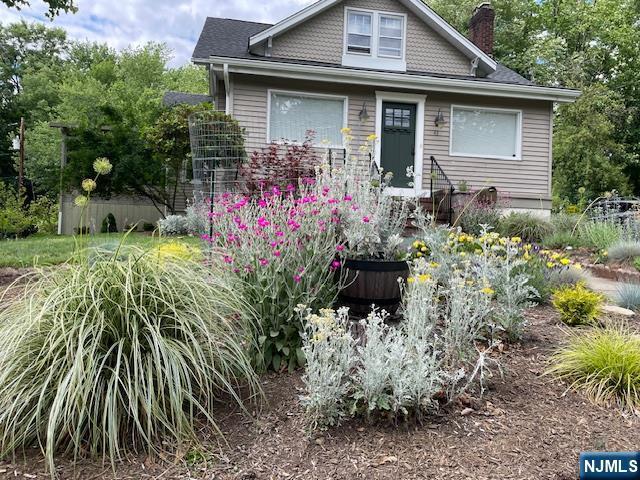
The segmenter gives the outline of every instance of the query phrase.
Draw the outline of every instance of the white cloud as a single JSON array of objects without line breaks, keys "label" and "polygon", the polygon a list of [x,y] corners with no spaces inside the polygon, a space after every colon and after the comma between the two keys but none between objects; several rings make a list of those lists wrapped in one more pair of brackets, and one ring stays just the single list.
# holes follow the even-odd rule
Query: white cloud
[{"label": "white cloud", "polygon": [[206,17],[210,16],[273,23],[289,15],[315,0],[127,0],[123,1],[105,0],[77,0],[78,12],[74,14],[62,14],[51,22],[45,17],[46,5],[40,0],[32,0],[32,6],[19,11],[0,5],[0,23],[6,24],[23,19],[30,22],[35,21],[63,28],[72,39],[104,42],[117,49],[121,49],[131,45],[137,46],[149,41],[164,42],[173,50],[175,55],[172,65],[177,66],[188,62]]}]

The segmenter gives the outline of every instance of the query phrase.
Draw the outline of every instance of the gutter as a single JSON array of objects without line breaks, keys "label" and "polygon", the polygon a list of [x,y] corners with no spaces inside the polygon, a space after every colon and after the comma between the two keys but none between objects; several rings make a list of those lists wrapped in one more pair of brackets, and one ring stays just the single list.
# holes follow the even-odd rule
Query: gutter
[{"label": "gutter", "polygon": [[237,58],[212,56],[208,58],[192,58],[193,63],[204,64],[223,64],[223,72],[225,72],[225,88],[227,84],[227,76],[231,73],[280,77],[336,83],[352,84],[423,91],[427,90],[452,93],[551,101],[559,103],[572,103],[582,94],[578,90],[511,84],[486,82],[471,80],[442,78],[426,75],[418,75],[401,73],[346,69],[335,67],[320,66]]}]

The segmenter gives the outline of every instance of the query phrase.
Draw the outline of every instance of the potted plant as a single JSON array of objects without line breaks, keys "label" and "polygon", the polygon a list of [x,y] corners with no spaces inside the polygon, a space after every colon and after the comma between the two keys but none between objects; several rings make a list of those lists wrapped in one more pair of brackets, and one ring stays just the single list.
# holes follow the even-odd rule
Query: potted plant
[{"label": "potted plant", "polygon": [[[332,193],[339,184],[343,189],[343,197],[340,202],[340,231],[344,247],[341,253],[343,259],[342,268],[346,278],[345,286],[339,294],[340,301],[356,313],[368,313],[373,305],[384,309],[391,313],[395,313],[401,300],[399,278],[408,278],[409,268],[406,261],[408,254],[402,237],[411,209],[408,199],[393,197],[385,192],[392,176],[390,172],[385,174],[374,162],[371,154],[372,146],[376,140],[375,135],[370,135],[367,143],[359,149],[361,155],[359,159],[351,155],[348,147],[345,168],[332,172]],[[348,129],[345,133],[345,145],[349,145],[350,136]],[[368,168],[363,168],[369,160]]]}]

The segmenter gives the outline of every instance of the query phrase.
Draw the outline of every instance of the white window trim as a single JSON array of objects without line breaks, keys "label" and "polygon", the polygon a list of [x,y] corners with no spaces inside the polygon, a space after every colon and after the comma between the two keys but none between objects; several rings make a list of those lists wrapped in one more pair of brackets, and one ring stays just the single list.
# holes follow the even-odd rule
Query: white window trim
[{"label": "white window trim", "polygon": [[[406,52],[408,21],[408,15],[405,13],[349,7],[344,7],[343,47],[342,64],[344,66],[367,68],[382,70],[406,71]],[[367,13],[372,15],[372,26],[371,49],[370,53],[348,51],[348,18],[349,12],[362,13]],[[380,33],[379,18],[381,16],[390,16],[401,17],[403,22],[402,30],[403,34],[401,45],[402,53],[400,57],[384,56],[378,56],[378,50]]]},{"label": "white window trim", "polygon": [[[279,144],[283,144],[286,142],[271,139],[271,124],[270,120],[271,116],[271,99],[273,93],[278,94],[297,96],[312,98],[323,98],[343,101],[343,124],[341,128],[346,128],[348,125],[348,96],[335,95],[311,92],[275,89],[267,89],[267,110],[266,143],[269,144],[274,143]],[[321,143],[323,139],[315,139],[320,141],[320,143],[314,143],[313,147],[334,148],[344,148],[344,145],[329,145]],[[302,145],[302,142],[289,141],[288,143],[295,145]]]},{"label": "white window trim", "polygon": [[415,143],[414,168],[414,188],[389,188],[385,189],[385,193],[396,196],[409,197],[422,197],[429,196],[429,189],[423,189],[423,161],[424,153],[423,149],[424,135],[424,127],[426,95],[381,91],[376,91],[376,109],[375,132],[378,138],[375,148],[375,162],[380,169],[381,163],[381,152],[383,115],[382,106],[383,102],[398,102],[416,105]]},{"label": "white window trim", "polygon": [[[514,109],[491,107],[456,104],[452,104],[450,110],[449,133],[449,155],[453,157],[479,158],[486,159],[506,160],[517,161],[522,160],[522,141],[523,119],[523,111],[518,109]],[[517,114],[516,149],[516,156],[490,155],[473,154],[457,152],[453,152],[453,126],[454,110],[455,108],[472,111],[477,110],[492,112],[513,113]]]}]

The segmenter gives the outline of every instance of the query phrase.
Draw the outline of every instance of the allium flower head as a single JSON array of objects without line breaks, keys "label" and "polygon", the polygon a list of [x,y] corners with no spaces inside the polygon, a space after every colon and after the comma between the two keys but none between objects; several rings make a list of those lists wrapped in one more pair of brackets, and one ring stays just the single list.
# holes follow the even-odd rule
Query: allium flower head
[{"label": "allium flower head", "polygon": [[84,179],[82,182],[82,189],[87,192],[92,192],[97,187],[96,182],[92,179]]},{"label": "allium flower head", "polygon": [[103,157],[100,157],[95,160],[93,164],[94,171],[98,174],[105,175],[109,174],[112,170],[112,165],[108,159]]},{"label": "allium flower head", "polygon": [[78,195],[74,200],[74,204],[79,207],[83,207],[87,205],[88,201],[88,199],[87,197],[83,195]]}]

